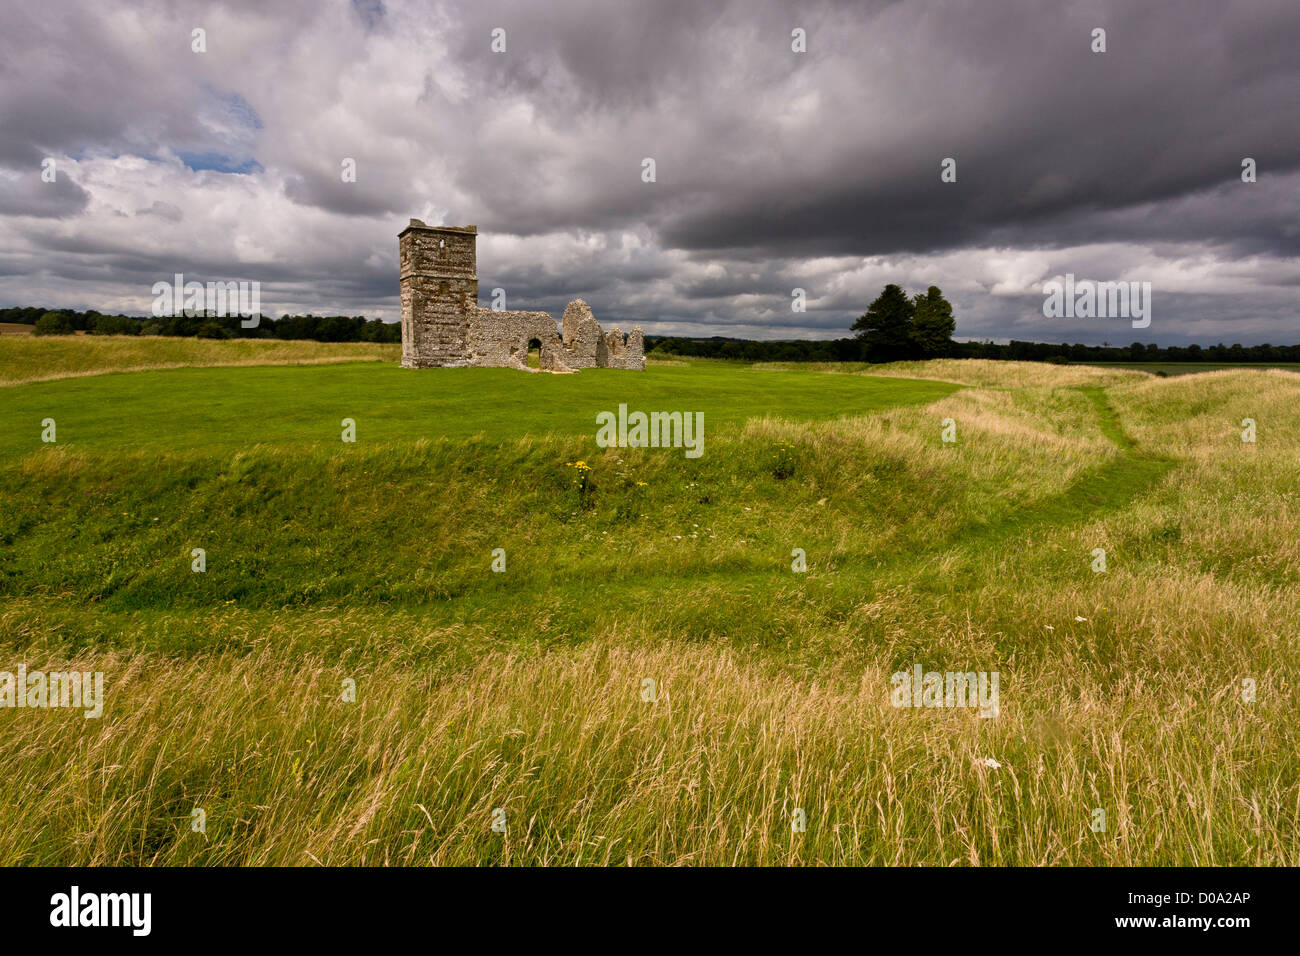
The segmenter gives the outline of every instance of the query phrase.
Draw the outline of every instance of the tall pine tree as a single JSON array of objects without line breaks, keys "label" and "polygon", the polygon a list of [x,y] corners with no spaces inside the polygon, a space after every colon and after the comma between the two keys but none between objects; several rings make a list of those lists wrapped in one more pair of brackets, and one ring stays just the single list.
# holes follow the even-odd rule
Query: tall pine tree
[{"label": "tall pine tree", "polygon": [[914,310],[914,304],[899,286],[893,283],[886,285],[879,297],[871,303],[866,313],[859,317],[852,326],[852,330],[860,332],[858,338],[864,344],[866,360],[874,362],[892,361],[908,358],[913,348],[911,338]]},{"label": "tall pine tree", "polygon": [[952,344],[951,337],[956,328],[951,304],[946,300],[937,286],[931,285],[925,294],[918,294],[914,300],[914,316],[911,334],[914,357],[921,358],[939,357],[947,354]]}]

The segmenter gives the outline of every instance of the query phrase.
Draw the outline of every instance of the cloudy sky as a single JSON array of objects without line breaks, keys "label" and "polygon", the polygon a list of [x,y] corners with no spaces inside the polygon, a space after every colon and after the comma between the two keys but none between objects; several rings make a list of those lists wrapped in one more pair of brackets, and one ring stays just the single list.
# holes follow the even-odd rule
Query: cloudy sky
[{"label": "cloudy sky", "polygon": [[[603,324],[640,325],[650,334],[838,338],[888,281],[915,291],[937,283],[955,304],[959,337],[1094,342],[1300,343],[1300,4],[1293,0],[1131,0],[843,3],[683,0],[409,3],[398,0],[171,2],[167,0],[7,3],[0,14],[0,303],[148,313],[153,283],[183,271],[187,279],[261,281],[263,310],[398,317],[397,234],[409,219],[477,226],[481,302],[500,286],[510,307],[560,312],[571,297],[587,298]],[[1151,282],[1152,324],[1139,332],[1125,319],[1044,318],[1044,283],[1069,273],[1081,279]],[[792,289],[806,289],[807,311],[792,312]],[[1257,182],[1242,182],[1242,159],[1256,160]],[[956,182],[941,181],[944,159],[956,160]],[[1093,52],[1095,29],[1105,29],[1105,52]],[[655,182],[643,182],[644,159],[654,159]],[[355,160],[356,182],[344,182],[344,160]],[[504,30],[504,52],[493,51],[494,30]],[[195,52],[194,30],[203,29],[206,51]]]}]

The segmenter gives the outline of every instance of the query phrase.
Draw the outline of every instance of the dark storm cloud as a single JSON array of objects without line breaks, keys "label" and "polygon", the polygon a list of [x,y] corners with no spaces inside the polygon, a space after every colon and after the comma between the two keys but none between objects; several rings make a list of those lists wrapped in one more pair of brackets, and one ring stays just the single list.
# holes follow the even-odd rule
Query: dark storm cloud
[{"label": "dark storm cloud", "polygon": [[299,205],[314,207],[349,216],[376,216],[388,214],[400,216],[402,206],[394,200],[392,191],[381,188],[368,188],[357,183],[343,182],[338,168],[325,171],[313,172],[310,176],[296,175],[287,178],[284,185],[284,192],[287,198]]},{"label": "dark storm cloud", "polygon": [[59,218],[73,216],[84,210],[89,200],[89,194],[69,178],[56,176],[53,182],[43,182],[40,177],[40,166],[38,162],[28,169],[14,175],[0,174],[0,216],[29,216],[45,218]]},{"label": "dark storm cloud", "polygon": [[[504,287],[512,306],[560,311],[569,297],[585,296],[603,320],[663,332],[771,337],[841,335],[886,282],[942,286],[957,307],[960,336],[1128,342],[1118,329],[1043,319],[1041,284],[1060,274],[1153,282],[1157,318],[1142,340],[1300,341],[1294,302],[1300,252],[1300,8],[1291,0],[1113,0],[1055,5],[1028,0],[863,3],[693,2],[410,3],[357,0],[329,4],[147,1],[8,6],[0,16],[0,301],[102,307],[140,298],[140,287],[176,272],[261,280],[269,308],[397,315],[395,235],[409,216],[478,226],[481,288]],[[59,160],[59,183],[40,183],[42,158]],[[1241,183],[1242,158],[1258,161],[1258,183]],[[791,289],[806,289],[808,312],[791,312]],[[940,162],[957,160],[957,182],[940,182]],[[1092,29],[1106,29],[1106,53],[1091,52]],[[791,51],[793,29],[807,31],[807,53]],[[191,51],[194,28],[206,30],[207,53]],[[641,181],[644,158],[656,161],[656,183]],[[345,159],[356,160],[356,182],[339,176]],[[495,29],[505,30],[506,53],[492,52]]]},{"label": "dark storm cloud", "polygon": [[[127,4],[8,4],[2,15],[0,49],[4,54],[5,83],[0,84],[0,109],[5,135],[0,141],[0,163],[18,169],[58,150],[72,155],[88,147],[104,152],[150,154],[163,147],[200,153],[227,151],[232,142],[243,140],[238,127],[256,127],[256,116],[241,95],[224,88],[221,71],[204,69],[214,64],[191,52],[191,28],[205,20],[200,6],[186,15],[176,3],[147,2]],[[283,15],[295,12],[286,5]]]},{"label": "dark storm cloud", "polygon": [[[1059,220],[1086,216],[1094,239],[1243,237],[1272,231],[1267,199],[1236,189],[1210,223],[1166,215],[1146,224],[1126,221],[1124,211],[1238,183],[1242,157],[1254,156],[1271,175],[1294,171],[1300,160],[1300,61],[1293,51],[1300,32],[1300,10],[1288,2],[1232,6],[1204,3],[1106,5],[1093,15],[1043,14],[1043,4],[937,5],[927,16],[908,6],[876,20],[876,26],[903,28],[902,19],[925,38],[881,70],[864,64],[859,88],[864,91],[888,82],[891,102],[882,116],[838,114],[839,121],[857,125],[862,136],[836,136],[826,149],[805,145],[827,175],[808,182],[794,163],[754,164],[764,190],[745,178],[714,190],[663,227],[666,244],[695,249],[771,248],[764,238],[779,232],[790,251],[867,255],[949,248],[983,242],[996,232],[1001,242],[1015,242],[1022,231],[1031,244],[1051,244]],[[752,150],[754,142],[743,132],[732,142],[712,145],[721,167]],[[1094,55],[1087,44],[1093,25],[1107,29],[1108,52]],[[940,183],[940,162],[948,156],[957,159],[957,183]]]}]

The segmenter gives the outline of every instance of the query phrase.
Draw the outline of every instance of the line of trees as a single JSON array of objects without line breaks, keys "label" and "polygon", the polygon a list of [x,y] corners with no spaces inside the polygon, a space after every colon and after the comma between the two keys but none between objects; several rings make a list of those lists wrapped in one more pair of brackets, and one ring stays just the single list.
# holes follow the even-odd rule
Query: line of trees
[{"label": "line of trees", "polygon": [[[1250,346],[1220,344],[1205,347],[1198,345],[1163,347],[1135,342],[1128,346],[1040,343],[1014,340],[1005,344],[986,342],[953,342],[946,353],[946,357],[1049,362],[1054,363],[1133,362],[1300,363],[1300,345],[1276,346],[1269,344]],[[813,341],[798,340],[780,341],[737,340],[718,337],[700,339],[646,336],[646,348],[656,354],[689,357],[735,359],[749,361],[822,362],[883,361],[868,352],[860,338]]]},{"label": "line of trees", "polygon": [[722,339],[646,338],[647,347],[666,354],[703,357],[734,358],[755,361],[815,361],[832,362],[855,361],[882,362],[951,356],[958,347],[951,338],[955,330],[953,307],[937,286],[930,285],[925,292],[909,297],[899,285],[890,283],[850,328],[859,334],[854,338],[829,341],[771,341],[763,342]]},{"label": "line of trees", "polygon": [[813,362],[843,362],[864,360],[861,343],[856,339],[822,340],[747,340],[718,337],[702,338],[668,337],[646,335],[645,342],[647,353],[671,356],[730,359],[748,361]]},{"label": "line of trees", "polygon": [[[663,355],[755,361],[808,362],[890,361],[899,358],[945,357],[1057,362],[1141,362],[1300,363],[1300,345],[1162,346],[1135,342],[1127,346],[1040,343],[1014,340],[1005,344],[986,342],[953,342],[950,337],[955,326],[951,306],[935,286],[909,300],[898,286],[890,284],[855,323],[856,337],[831,340],[746,340],[721,337],[701,338],[646,336],[647,351]],[[400,324],[357,316],[283,315],[279,320],[263,316],[256,328],[244,329],[238,318],[201,315],[154,318],[29,307],[0,308],[0,322],[32,325],[36,334],[135,334],[221,338],[268,338],[335,342],[358,341],[401,343]]]},{"label": "line of trees", "polygon": [[937,286],[930,286],[925,293],[909,297],[899,285],[889,284],[850,328],[859,334],[852,338],[817,341],[793,340],[759,341],[722,338],[645,337],[647,349],[660,354],[692,357],[794,362],[878,362],[943,357],[1055,362],[1128,362],[1300,363],[1300,345],[1280,346],[1270,345],[1161,346],[1136,342],[1126,346],[1042,343],[1013,340],[1005,344],[989,342],[954,342],[951,337],[955,330],[954,310]]},{"label": "line of trees", "polygon": [[95,310],[50,310],[34,307],[0,309],[0,322],[32,325],[36,335],[62,335],[80,332],[105,335],[155,335],[180,337],[285,339],[330,342],[366,341],[371,342],[401,342],[400,324],[357,316],[284,315],[277,319],[261,315],[255,327],[245,328],[238,316],[217,316],[206,313],[144,318],[122,315],[103,314]]}]

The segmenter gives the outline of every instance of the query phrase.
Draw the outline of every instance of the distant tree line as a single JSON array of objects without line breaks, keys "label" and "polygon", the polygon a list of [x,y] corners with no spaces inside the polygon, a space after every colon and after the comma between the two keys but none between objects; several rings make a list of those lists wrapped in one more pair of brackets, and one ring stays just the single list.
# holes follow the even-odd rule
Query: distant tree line
[{"label": "distant tree line", "polygon": [[[646,350],[662,355],[756,361],[805,362],[893,361],[898,358],[945,357],[1057,362],[1127,362],[1300,363],[1300,345],[1161,346],[1136,342],[1126,346],[1040,343],[1014,340],[1005,344],[986,342],[956,342],[944,337],[952,309],[933,286],[922,296],[913,297],[910,323],[890,324],[903,314],[896,294],[885,292],[853,326],[860,332],[856,337],[831,340],[748,340],[719,337],[702,338],[646,336]],[[192,315],[158,318],[26,307],[0,309],[0,322],[33,325],[37,334],[70,334],[79,331],[95,334],[310,340],[329,342],[363,341],[401,343],[400,324],[357,316],[283,315],[279,320],[263,316],[255,328],[243,329],[238,318]],[[929,302],[937,299],[938,310],[925,313]],[[918,310],[917,299],[927,299],[927,306]]]},{"label": "distant tree line", "polygon": [[705,339],[646,336],[646,348],[665,354],[760,361],[819,362],[868,361],[875,362],[950,356],[955,345],[951,338],[956,326],[952,307],[937,286],[930,286],[926,292],[910,297],[896,284],[889,284],[851,328],[859,333],[855,338],[826,341],[789,340],[767,341],[741,340],[716,337]]},{"label": "distant tree line", "polygon": [[[1133,362],[1283,363],[1300,363],[1300,345],[1278,346],[1267,344],[1252,346],[1218,344],[1206,347],[1200,345],[1161,347],[1155,344],[1134,343],[1128,346],[1039,343],[1013,340],[1005,344],[986,342],[952,342],[944,353],[945,357],[1049,362],[1054,363]],[[795,340],[756,341],[714,337],[710,338],[646,337],[646,345],[654,354],[690,357],[734,359],[761,362],[878,362],[891,360],[874,353],[858,338],[815,341]]]},{"label": "distant tree line", "polygon": [[952,341],[955,324],[952,307],[936,286],[930,286],[925,293],[909,297],[897,284],[889,284],[852,326],[856,337],[822,341],[790,340],[759,341],[724,338],[645,337],[647,349],[658,354],[753,361],[809,362],[881,362],[942,357],[1058,362],[1211,362],[1215,363],[1300,362],[1300,345],[1282,346],[1270,345],[1161,346],[1135,342],[1128,346],[1039,343],[1013,340],[1006,344]]},{"label": "distant tree line", "polygon": [[1300,345],[1277,346],[1269,344],[1250,346],[1217,344],[1205,347],[1198,344],[1163,347],[1135,342],[1127,346],[1067,344],[1047,344],[1013,340],[1005,345],[986,343],[959,343],[955,354],[959,357],[973,357],[1062,363],[1073,362],[1197,362],[1224,363],[1300,363]]},{"label": "distant tree line", "polygon": [[749,361],[814,362],[860,361],[864,359],[862,345],[855,339],[847,339],[812,341],[806,340],[748,340],[720,337],[699,338],[647,336],[645,342],[648,353],[670,356],[729,359]]},{"label": "distant tree line", "polygon": [[254,328],[244,328],[238,316],[217,316],[204,313],[145,318],[101,313],[95,310],[51,310],[34,307],[0,308],[0,322],[32,325],[35,335],[73,334],[78,331],[103,335],[152,335],[222,339],[237,338],[308,340],[327,342],[365,341],[370,342],[401,342],[400,324],[357,316],[284,315],[277,319],[262,315]]}]

